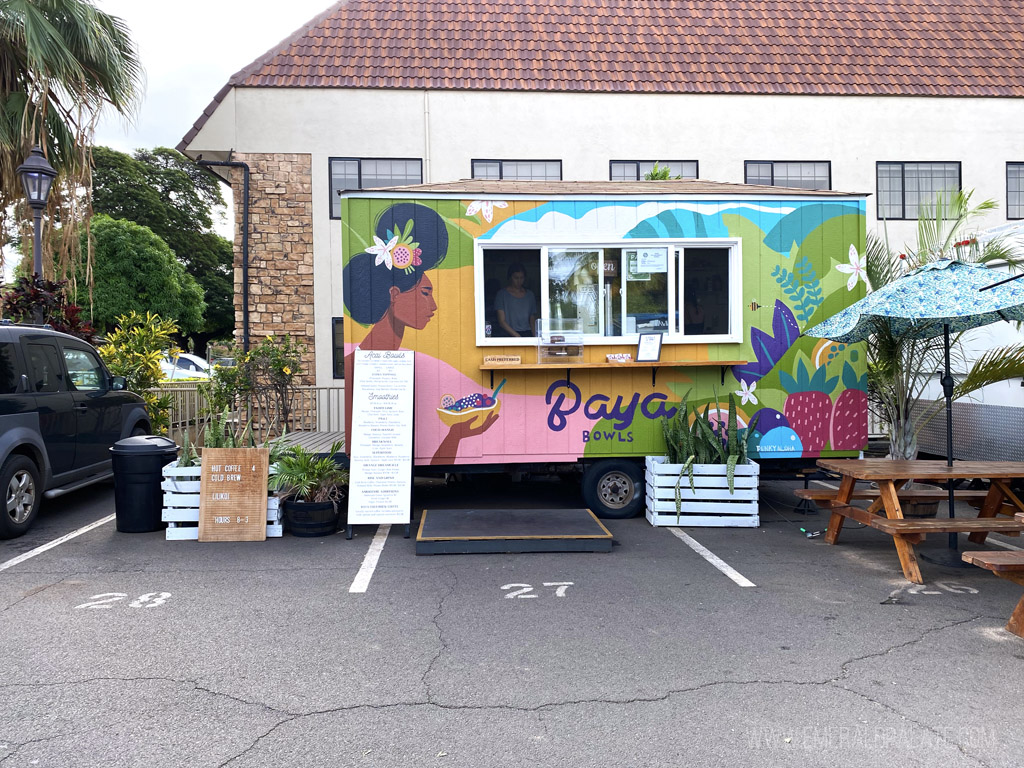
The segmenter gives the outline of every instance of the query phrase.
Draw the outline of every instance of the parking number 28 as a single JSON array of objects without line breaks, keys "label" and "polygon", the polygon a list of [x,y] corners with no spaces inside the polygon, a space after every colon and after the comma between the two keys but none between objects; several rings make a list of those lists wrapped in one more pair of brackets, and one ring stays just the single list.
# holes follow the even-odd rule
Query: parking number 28
[{"label": "parking number 28", "polygon": [[[531,584],[517,583],[502,585],[501,590],[514,590],[505,595],[505,599],[522,598],[536,598],[540,596],[534,592],[534,588]],[[555,589],[554,594],[555,597],[565,597],[567,588],[573,585],[573,582],[544,582],[541,586]]]},{"label": "parking number 28", "polygon": [[[102,593],[90,597],[88,602],[77,605],[74,609],[109,609],[115,603],[128,598],[128,593]],[[128,608],[150,608],[157,607],[163,604],[171,597],[171,593],[163,592],[151,592],[139,596],[129,603]]]}]

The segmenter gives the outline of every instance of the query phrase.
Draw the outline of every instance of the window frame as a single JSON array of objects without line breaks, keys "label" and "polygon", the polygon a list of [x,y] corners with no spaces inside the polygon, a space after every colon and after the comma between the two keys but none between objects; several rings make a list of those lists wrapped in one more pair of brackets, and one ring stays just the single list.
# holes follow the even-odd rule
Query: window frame
[{"label": "window frame", "polygon": [[[1024,162],[1010,161],[1006,161],[1006,217],[1008,221],[1014,221],[1024,219]],[[1010,167],[1018,168],[1020,172],[1020,189],[1016,191],[1020,198],[1020,202],[1017,205],[1019,215],[1015,216],[1011,215],[1010,196]]]},{"label": "window frame", "polygon": [[[883,221],[917,220],[918,216],[907,217],[906,188],[906,165],[955,165],[957,170],[957,191],[962,191],[963,187],[962,162],[958,161],[928,160],[920,160],[918,161],[876,161],[876,180],[875,184],[876,196],[876,220]],[[879,186],[879,170],[881,165],[894,166],[899,166],[901,186],[900,191],[900,216],[882,216],[880,209],[882,202]]]},{"label": "window frame", "polygon": [[827,190],[832,190],[832,174],[831,161],[827,160],[744,160],[744,183],[747,184],[753,183],[748,181],[748,167],[751,165],[771,165],[771,182],[769,186],[784,186],[775,184],[776,164],[797,164],[804,165],[825,164],[827,168]]},{"label": "window frame", "polygon": [[[499,168],[499,176],[497,180],[504,180],[505,176],[504,163],[558,163],[558,181],[563,180],[563,160],[551,158],[546,159],[538,158],[507,158],[503,159],[495,158],[471,158],[471,169],[470,178],[475,179],[479,178],[474,175],[476,163],[497,163]],[[541,181],[553,181],[549,179],[538,180]],[[481,176],[480,180],[494,180],[492,179],[483,179]]]},{"label": "window frame", "polygon": [[[376,189],[380,187],[363,188],[363,172],[362,167],[364,161],[374,161],[415,162],[419,164],[419,183],[423,183],[423,159],[414,157],[364,157],[342,156],[329,156],[328,161],[328,193],[329,217],[333,220],[341,220],[340,205],[338,215],[334,215],[334,201],[341,196],[337,192],[352,191],[360,191],[366,189]],[[347,189],[336,190],[333,186],[333,165],[335,161],[357,163],[357,171],[358,187],[354,190]]]},{"label": "window frame", "polygon": [[[664,344],[743,344],[743,304],[742,291],[743,259],[741,238],[689,238],[633,239],[562,237],[553,235],[539,243],[532,237],[474,240],[474,324],[477,347],[536,347],[537,338],[486,337],[485,332],[484,251],[511,249],[535,249],[539,251],[541,279],[537,299],[542,319],[549,310],[549,249],[602,250],[601,269],[603,273],[604,252],[609,249],[632,250],[647,248],[666,248],[668,252],[668,312],[670,326],[663,339]],[[729,332],[725,334],[686,335],[681,327],[678,308],[683,276],[677,268],[677,252],[686,248],[725,248],[729,250]],[[640,338],[638,332],[616,336],[588,334],[584,337],[586,345],[611,345],[635,346]]]},{"label": "window frame", "polygon": [[699,179],[699,161],[695,159],[682,160],[678,159],[668,160],[649,160],[645,159],[633,160],[622,160],[614,159],[609,161],[609,180],[614,181],[613,170],[614,164],[633,164],[636,168],[637,176],[635,181],[642,181],[643,177],[640,174],[640,165],[643,163],[656,163],[660,164],[677,163],[681,164],[692,163],[695,169],[695,175],[692,177],[682,177],[685,179]]}]

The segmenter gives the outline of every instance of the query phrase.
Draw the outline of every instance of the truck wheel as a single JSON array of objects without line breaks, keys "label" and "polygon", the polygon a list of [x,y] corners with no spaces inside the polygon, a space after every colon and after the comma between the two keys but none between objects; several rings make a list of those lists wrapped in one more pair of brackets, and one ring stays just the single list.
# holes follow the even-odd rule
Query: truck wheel
[{"label": "truck wheel", "polygon": [[4,492],[4,506],[0,513],[0,539],[9,539],[24,535],[34,522],[42,499],[42,488],[37,467],[31,459],[22,455],[11,455],[0,470],[0,487]]},{"label": "truck wheel", "polygon": [[623,519],[636,516],[644,507],[645,499],[644,473],[639,463],[626,459],[604,459],[589,465],[584,472],[581,483],[583,499],[587,505],[599,518],[612,519]]}]

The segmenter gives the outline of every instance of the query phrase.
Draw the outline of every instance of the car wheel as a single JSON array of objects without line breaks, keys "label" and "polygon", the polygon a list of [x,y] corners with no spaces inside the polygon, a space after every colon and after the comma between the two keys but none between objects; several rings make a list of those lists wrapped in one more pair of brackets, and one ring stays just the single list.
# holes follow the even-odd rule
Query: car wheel
[{"label": "car wheel", "polygon": [[0,486],[4,493],[4,505],[0,513],[0,539],[8,539],[20,536],[27,532],[34,522],[42,499],[42,488],[38,470],[34,462],[26,456],[12,455],[4,464],[0,472]]},{"label": "car wheel", "polygon": [[135,426],[132,430],[129,436],[131,437],[142,436],[150,434],[146,428],[142,426]]},{"label": "car wheel", "polygon": [[610,519],[623,519],[636,516],[644,507],[645,497],[645,486],[643,470],[638,462],[626,459],[607,459],[593,463],[585,469],[581,483],[583,499],[587,505],[599,518]]}]

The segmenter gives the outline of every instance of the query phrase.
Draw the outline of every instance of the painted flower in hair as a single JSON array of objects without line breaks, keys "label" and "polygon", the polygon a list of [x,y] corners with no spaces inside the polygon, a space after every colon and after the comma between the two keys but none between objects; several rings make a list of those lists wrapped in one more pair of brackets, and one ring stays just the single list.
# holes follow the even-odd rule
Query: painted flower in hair
[{"label": "painted flower in hair", "polygon": [[376,255],[375,262],[375,266],[379,265],[383,263],[391,271],[393,263],[392,251],[395,247],[398,241],[397,236],[391,237],[389,241],[385,243],[382,239],[374,235],[373,237],[375,244],[367,248],[367,252]]},{"label": "painted flower in hair", "polygon": [[412,241],[412,233],[414,222],[410,219],[401,231],[394,231],[388,230],[387,235],[392,237],[396,243],[391,251],[391,257],[395,268],[403,270],[407,273],[412,273],[416,267],[422,264],[421,254],[422,250],[417,242]]},{"label": "painted flower in hair", "polygon": [[848,291],[852,291],[855,287],[859,279],[863,279],[867,284],[866,270],[866,260],[861,257],[854,245],[851,244],[849,251],[849,264],[843,264],[837,265],[836,269],[843,273],[850,274],[847,284]]},{"label": "painted flower in hair", "polygon": [[492,222],[493,216],[493,209],[498,208],[503,209],[508,207],[507,201],[499,201],[477,200],[470,203],[467,207],[466,212],[467,216],[471,216],[480,212],[487,223]]},{"label": "painted flower in hair", "polygon": [[753,381],[748,385],[742,378],[740,381],[740,389],[734,392],[741,400],[741,405],[745,405],[749,402],[755,405],[759,403],[754,393],[757,382]]}]

